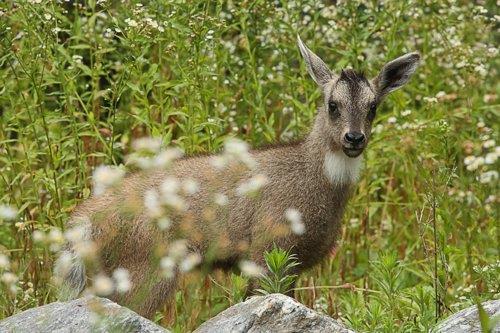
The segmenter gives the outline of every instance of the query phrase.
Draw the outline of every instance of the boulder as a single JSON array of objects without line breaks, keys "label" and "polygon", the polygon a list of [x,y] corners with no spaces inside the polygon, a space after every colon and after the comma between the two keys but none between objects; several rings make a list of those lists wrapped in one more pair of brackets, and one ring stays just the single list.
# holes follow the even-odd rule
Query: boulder
[{"label": "boulder", "polygon": [[56,302],[30,309],[0,321],[0,332],[4,333],[31,333],[35,332],[40,333],[58,333],[111,332],[135,332],[158,333],[165,333],[170,332],[165,329],[142,317],[136,313],[109,300],[92,296],[86,296],[84,297],[66,302]]},{"label": "boulder", "polygon": [[[452,315],[441,322],[438,326],[436,331],[442,333],[482,333],[481,326],[478,314],[478,309],[475,305],[462,310]],[[491,319],[491,317],[500,315],[500,300],[493,300],[482,303],[483,307],[489,316]],[[495,333],[500,333],[500,325],[497,321],[497,326],[491,331]]]},{"label": "boulder", "polygon": [[232,306],[206,322],[196,329],[193,333],[203,333],[246,332],[315,332],[322,333],[331,332],[354,333],[335,320],[325,315],[320,314],[306,307],[290,297],[280,294],[271,294],[264,296],[255,296],[241,303]]}]

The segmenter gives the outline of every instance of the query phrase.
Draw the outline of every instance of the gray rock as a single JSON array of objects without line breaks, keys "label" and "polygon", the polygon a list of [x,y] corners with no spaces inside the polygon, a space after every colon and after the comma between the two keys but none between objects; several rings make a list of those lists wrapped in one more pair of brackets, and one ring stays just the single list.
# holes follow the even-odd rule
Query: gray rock
[{"label": "gray rock", "polygon": [[308,308],[289,297],[281,294],[272,294],[270,295],[253,297],[243,302],[230,307],[213,318],[204,323],[193,332],[194,333],[254,332],[313,332],[324,333],[331,332],[354,333],[354,332],[345,328],[344,326],[328,316],[320,314]]},{"label": "gray rock", "polygon": [[134,312],[115,303],[109,300],[92,296],[88,296],[78,299],[66,302],[56,302],[35,308],[30,309],[0,321],[0,333],[22,333],[26,332],[33,333],[57,333],[112,332],[135,332],[158,333],[168,333],[169,331],[140,316]]},{"label": "gray rock", "polygon": [[[458,312],[442,321],[438,326],[436,331],[443,333],[481,333],[481,325],[479,319],[477,306],[474,305]],[[500,300],[494,300],[481,303],[490,318],[494,316],[500,315]],[[494,333],[500,333],[500,326],[497,322],[496,326],[493,330]]]}]

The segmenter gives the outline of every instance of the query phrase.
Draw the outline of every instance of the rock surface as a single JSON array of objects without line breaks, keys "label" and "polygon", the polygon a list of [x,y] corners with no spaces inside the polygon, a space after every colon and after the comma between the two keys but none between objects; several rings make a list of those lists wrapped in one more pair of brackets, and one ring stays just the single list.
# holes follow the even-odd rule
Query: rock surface
[{"label": "rock surface", "polygon": [[140,316],[134,312],[115,303],[106,299],[91,296],[88,296],[78,299],[66,302],[56,302],[39,307],[30,309],[1,321],[0,322],[0,333],[22,333],[26,332],[31,333],[59,333],[114,332],[134,332],[157,333],[167,333],[169,331]]},{"label": "rock surface", "polygon": [[328,316],[320,314],[308,308],[289,297],[281,294],[272,294],[270,295],[253,297],[244,302],[232,306],[206,322],[194,331],[194,333],[210,333],[215,332],[219,333],[232,332],[284,332],[314,332],[323,333],[330,332],[355,333],[345,328],[344,326]]},{"label": "rock surface", "polygon": [[[458,312],[447,318],[438,325],[437,332],[444,333],[481,333],[481,325],[479,319],[477,306],[474,305]],[[500,300],[494,300],[481,303],[490,318],[494,316],[500,315]],[[500,333],[500,324],[497,324],[495,328],[492,331],[496,333]]]}]

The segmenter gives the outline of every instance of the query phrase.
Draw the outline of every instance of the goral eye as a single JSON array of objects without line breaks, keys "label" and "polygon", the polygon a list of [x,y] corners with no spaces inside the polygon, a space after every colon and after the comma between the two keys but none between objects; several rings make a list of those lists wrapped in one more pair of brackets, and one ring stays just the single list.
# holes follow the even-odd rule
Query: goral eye
[{"label": "goral eye", "polygon": [[337,103],[333,101],[329,101],[328,106],[330,115],[335,116],[339,115],[338,114],[338,107]]},{"label": "goral eye", "polygon": [[377,105],[376,104],[374,101],[370,106],[369,111],[367,117],[369,121],[373,121],[374,117],[375,119]]}]

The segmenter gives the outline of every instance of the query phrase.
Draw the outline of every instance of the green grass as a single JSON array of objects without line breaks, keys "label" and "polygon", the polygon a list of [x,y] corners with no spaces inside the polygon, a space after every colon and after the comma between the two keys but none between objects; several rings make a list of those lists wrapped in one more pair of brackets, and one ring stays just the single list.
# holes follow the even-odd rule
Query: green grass
[{"label": "green grass", "polygon": [[[32,233],[63,226],[73,208],[90,194],[92,168],[100,164],[122,164],[134,138],[145,136],[161,137],[165,144],[176,144],[189,153],[218,151],[225,137],[234,134],[255,146],[293,139],[307,131],[321,100],[319,92],[307,73],[295,43],[296,33],[335,70],[351,66],[374,76],[385,62],[409,51],[419,50],[424,61],[409,85],[389,97],[380,109],[361,180],[344,216],[344,226],[336,254],[325,260],[320,266],[300,276],[295,296],[304,304],[341,319],[354,330],[389,332],[421,331],[433,327],[440,318],[478,301],[500,297],[498,178],[484,179],[486,172],[498,169],[498,162],[467,169],[463,160],[470,155],[493,158],[499,154],[498,147],[499,116],[498,51],[495,45],[498,17],[495,1],[487,1],[483,8],[468,1],[379,1],[324,1],[145,1],[143,7],[136,1],[84,1],[80,4],[8,0],[0,3],[0,204],[14,206],[19,215],[12,221],[0,220],[0,253],[9,256],[10,267],[0,267],[0,273],[13,272],[18,278],[16,294],[0,281],[0,318],[55,300],[50,281],[54,252],[33,242]],[[157,315],[160,323],[176,332],[190,330],[243,297],[245,280],[238,276],[215,272],[207,277],[195,274],[184,281],[174,300]]]}]

